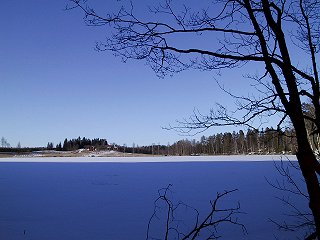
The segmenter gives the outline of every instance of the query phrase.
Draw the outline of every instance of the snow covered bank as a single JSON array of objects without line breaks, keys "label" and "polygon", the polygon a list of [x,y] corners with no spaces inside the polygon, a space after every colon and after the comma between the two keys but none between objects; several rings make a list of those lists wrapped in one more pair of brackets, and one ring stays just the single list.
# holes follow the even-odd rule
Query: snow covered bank
[{"label": "snow covered bank", "polygon": [[223,156],[166,156],[157,157],[159,156],[149,157],[40,157],[32,158],[34,157],[18,158],[0,158],[0,162],[45,162],[68,162],[72,163],[91,162],[128,163],[148,163],[175,162],[214,162],[223,161],[227,162],[250,161],[254,162],[257,161],[277,161],[281,160],[285,161],[290,160],[296,160],[296,156],[292,155],[225,155]]}]

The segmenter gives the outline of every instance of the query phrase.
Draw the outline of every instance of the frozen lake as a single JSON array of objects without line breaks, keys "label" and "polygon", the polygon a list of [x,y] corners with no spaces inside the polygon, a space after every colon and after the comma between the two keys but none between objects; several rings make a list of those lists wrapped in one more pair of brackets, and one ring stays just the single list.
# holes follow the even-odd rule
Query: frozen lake
[{"label": "frozen lake", "polygon": [[[63,158],[34,158],[0,159],[0,239],[65,240],[118,240],[145,239],[148,221],[153,212],[154,201],[158,196],[158,190],[172,183],[173,196],[174,200],[183,202],[196,208],[202,213],[209,212],[209,201],[214,198],[216,193],[237,188],[239,190],[226,198],[223,204],[233,206],[239,201],[241,205],[241,211],[247,212],[238,216],[240,222],[246,224],[248,235],[243,235],[241,229],[233,226],[224,227],[218,232],[225,239],[277,239],[293,239],[296,234],[280,232],[269,219],[278,220],[285,219],[289,209],[276,198],[285,195],[270,186],[265,179],[282,179],[275,169],[273,160],[280,160],[275,156],[264,156],[234,157],[187,157],[173,158],[169,157],[159,158],[89,158],[83,159]],[[301,209],[306,209],[307,203],[302,199],[293,199]]]}]

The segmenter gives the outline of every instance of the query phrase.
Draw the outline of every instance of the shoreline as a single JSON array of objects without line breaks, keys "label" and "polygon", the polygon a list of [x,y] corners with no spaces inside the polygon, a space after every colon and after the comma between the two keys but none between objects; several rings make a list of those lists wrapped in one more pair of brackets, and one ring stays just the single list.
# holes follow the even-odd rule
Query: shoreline
[{"label": "shoreline", "polygon": [[62,163],[155,163],[196,162],[247,162],[270,161],[289,161],[289,160],[293,161],[297,160],[295,155],[219,155],[215,156],[142,156],[135,156],[125,157],[121,156],[111,157],[113,156],[107,157],[53,157],[18,157],[0,158],[0,163]]}]

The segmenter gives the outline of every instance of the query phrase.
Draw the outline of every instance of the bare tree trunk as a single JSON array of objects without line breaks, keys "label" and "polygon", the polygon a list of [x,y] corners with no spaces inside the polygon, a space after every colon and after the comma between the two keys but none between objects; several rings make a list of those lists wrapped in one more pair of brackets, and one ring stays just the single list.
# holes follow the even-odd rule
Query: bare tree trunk
[{"label": "bare tree trunk", "polygon": [[314,161],[315,157],[312,152],[313,151],[307,151],[303,150],[303,151],[297,153],[297,156],[302,173],[305,179],[310,199],[309,202],[309,206],[312,212],[314,217],[317,234],[318,239],[320,239],[320,206],[319,202],[320,198],[320,191],[319,182],[316,173],[313,169],[308,166],[308,162]]},{"label": "bare tree trunk", "polygon": [[312,150],[309,142],[308,141],[308,137],[306,133],[304,125],[300,125],[295,127],[297,135],[298,147],[298,151],[296,155],[300,166],[300,168],[305,180],[309,196],[309,206],[313,214],[316,228],[317,234],[318,239],[320,239],[320,190],[319,181],[317,176],[316,167],[317,160],[315,155]]}]

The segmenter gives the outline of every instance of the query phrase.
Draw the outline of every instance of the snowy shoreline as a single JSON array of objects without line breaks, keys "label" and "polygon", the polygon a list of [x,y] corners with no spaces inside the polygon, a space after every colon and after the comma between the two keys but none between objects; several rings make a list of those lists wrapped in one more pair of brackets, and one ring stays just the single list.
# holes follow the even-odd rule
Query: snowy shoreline
[{"label": "snowy shoreline", "polygon": [[297,160],[295,155],[222,155],[220,156],[165,156],[157,157],[159,156],[147,157],[87,157],[34,157],[0,158],[0,163],[6,163],[10,162],[15,163],[44,163],[48,162],[57,163],[96,163],[100,162],[109,163],[150,163],[191,162],[237,162],[241,161],[245,162],[268,161],[279,161],[281,160],[286,161],[291,160],[295,161]]}]

